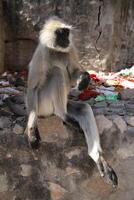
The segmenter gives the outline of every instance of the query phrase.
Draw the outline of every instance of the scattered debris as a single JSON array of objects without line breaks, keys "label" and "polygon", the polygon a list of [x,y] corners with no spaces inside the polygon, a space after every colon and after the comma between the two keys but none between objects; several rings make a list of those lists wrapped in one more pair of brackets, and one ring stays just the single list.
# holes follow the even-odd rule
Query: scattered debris
[{"label": "scattered debris", "polygon": [[8,106],[9,109],[13,114],[21,116],[25,116],[26,114],[25,104],[24,99],[24,91],[26,90],[27,72],[28,71],[16,72],[8,72],[8,71],[4,73],[0,76],[0,104],[1,106],[4,105]]},{"label": "scattered debris", "polygon": [[[80,94],[75,91],[75,100],[76,98],[76,94],[78,94],[77,96],[77,100],[87,100],[93,97],[97,101],[103,101],[108,100],[115,101],[118,99],[125,99],[123,100],[129,99],[129,97],[133,98],[134,94],[133,90],[134,88],[134,67],[133,65],[130,69],[126,69],[119,71],[121,72],[114,73],[98,72],[98,73],[94,71],[88,71],[90,75],[89,78],[90,80],[91,78],[90,85],[85,90],[80,93]],[[71,94],[73,97],[72,91]]]}]

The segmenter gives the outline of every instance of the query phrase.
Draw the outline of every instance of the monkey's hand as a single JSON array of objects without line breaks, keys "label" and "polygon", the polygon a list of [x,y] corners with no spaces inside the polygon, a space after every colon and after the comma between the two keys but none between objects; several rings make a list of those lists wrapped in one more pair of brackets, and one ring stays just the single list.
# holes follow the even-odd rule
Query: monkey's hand
[{"label": "monkey's hand", "polygon": [[90,77],[89,73],[85,71],[86,72],[84,72],[81,74],[79,79],[78,80],[78,90],[81,91],[88,88],[90,81]]}]

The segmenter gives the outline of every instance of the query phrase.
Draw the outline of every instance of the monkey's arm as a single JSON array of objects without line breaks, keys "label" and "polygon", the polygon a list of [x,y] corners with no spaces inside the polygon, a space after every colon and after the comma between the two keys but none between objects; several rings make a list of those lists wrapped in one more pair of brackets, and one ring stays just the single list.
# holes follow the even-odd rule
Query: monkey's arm
[{"label": "monkey's arm", "polygon": [[45,60],[42,54],[42,47],[40,46],[38,46],[29,65],[29,69],[28,84],[28,88],[33,89],[37,87],[39,83],[41,83],[42,78],[44,81],[45,76],[46,78],[45,74],[47,69],[43,69],[46,68],[45,61]]},{"label": "monkey's arm", "polygon": [[82,91],[82,90],[86,89],[89,85],[90,81],[90,77],[89,73],[84,70],[80,68],[78,61],[78,57],[76,53],[75,49],[72,49],[70,56],[70,72],[69,70],[70,74],[71,84],[73,86],[77,86],[78,90]]}]

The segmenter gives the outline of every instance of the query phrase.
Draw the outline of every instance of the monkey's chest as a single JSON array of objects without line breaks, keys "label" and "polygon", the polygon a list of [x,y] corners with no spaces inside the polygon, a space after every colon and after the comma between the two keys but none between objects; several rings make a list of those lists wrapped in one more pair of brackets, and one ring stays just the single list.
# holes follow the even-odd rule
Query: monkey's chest
[{"label": "monkey's chest", "polygon": [[64,62],[62,59],[61,62],[55,60],[53,63],[53,66],[55,66],[59,68],[63,77],[64,77],[64,83],[62,84],[65,84],[66,88],[69,93],[71,85],[69,74],[68,71],[68,63],[65,58]]}]

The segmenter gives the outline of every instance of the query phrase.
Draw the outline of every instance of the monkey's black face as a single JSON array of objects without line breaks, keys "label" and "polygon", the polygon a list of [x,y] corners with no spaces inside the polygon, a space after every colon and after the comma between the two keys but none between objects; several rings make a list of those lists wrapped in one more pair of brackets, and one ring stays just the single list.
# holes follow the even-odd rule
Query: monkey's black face
[{"label": "monkey's black face", "polygon": [[67,48],[69,45],[69,38],[70,30],[67,28],[60,28],[55,31],[56,37],[55,46],[57,46],[57,45],[63,48]]}]

